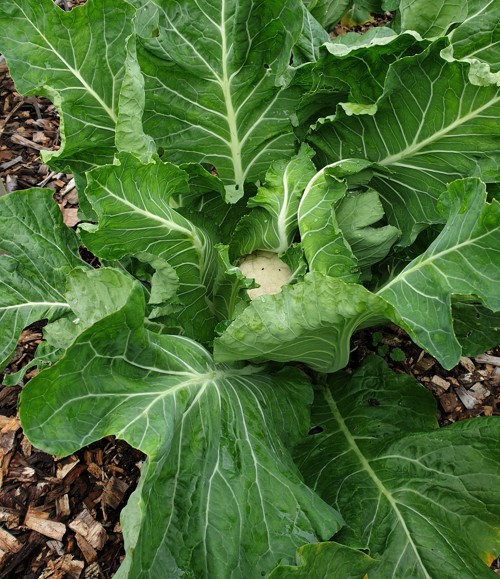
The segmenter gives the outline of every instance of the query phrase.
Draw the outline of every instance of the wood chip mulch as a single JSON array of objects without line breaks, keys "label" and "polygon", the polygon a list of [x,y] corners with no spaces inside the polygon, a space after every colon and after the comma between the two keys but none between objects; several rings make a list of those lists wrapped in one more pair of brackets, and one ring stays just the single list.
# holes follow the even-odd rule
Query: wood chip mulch
[{"label": "wood chip mulch", "polygon": [[474,358],[462,357],[458,365],[450,370],[446,370],[432,357],[412,342],[406,333],[400,327],[391,324],[380,328],[361,331],[352,338],[350,368],[354,369],[367,355],[374,354],[382,356],[394,371],[411,375],[433,394],[437,402],[436,418],[441,426],[472,417],[500,415],[500,347],[495,348],[486,353]]},{"label": "wood chip mulch", "polygon": [[372,14],[368,21],[354,25],[343,20],[336,25],[330,32],[330,36],[333,38],[351,32],[362,34],[371,28],[382,27],[390,23],[394,17],[394,13],[388,11],[378,14]]},{"label": "wood chip mulch", "polygon": [[[109,579],[115,574],[124,555],[119,518],[120,512],[137,483],[144,456],[124,442],[109,437],[63,459],[53,457],[33,448],[22,432],[17,413],[17,399],[24,383],[35,373],[33,369],[17,387],[0,387],[0,578],[45,579]],[[395,371],[409,373],[433,393],[438,403],[437,417],[441,425],[476,416],[500,415],[500,347],[474,359],[463,358],[455,369],[447,372],[432,358],[416,346],[400,328],[391,325],[376,331],[362,331],[353,338],[351,368],[367,355],[375,352],[383,356]],[[67,225],[73,228],[78,221],[77,214],[78,201],[71,174],[51,172],[40,160],[40,151],[59,148],[59,118],[53,105],[47,99],[20,96],[15,90],[4,60],[0,55],[0,194],[35,186],[51,188]],[[36,323],[23,331],[11,364],[3,373],[14,373],[32,359],[33,353],[42,338],[42,323]],[[386,13],[367,26],[382,25],[391,19]],[[499,560],[491,567],[500,574]],[[82,3],[60,0],[63,5]],[[336,29],[334,35],[346,30]]]}]

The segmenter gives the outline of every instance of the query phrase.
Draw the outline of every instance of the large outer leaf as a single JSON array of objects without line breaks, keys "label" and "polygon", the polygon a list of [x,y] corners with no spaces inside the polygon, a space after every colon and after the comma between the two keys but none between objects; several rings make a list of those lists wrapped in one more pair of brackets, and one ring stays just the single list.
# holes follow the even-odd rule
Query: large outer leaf
[{"label": "large outer leaf", "polygon": [[63,224],[61,212],[53,200],[53,192],[45,189],[31,189],[8,194],[0,198],[0,369],[7,364],[15,348],[21,329],[31,323],[43,319],[54,320],[68,312],[71,308],[63,294],[66,283],[66,277],[73,268],[81,266],[88,267],[79,257],[76,235]]},{"label": "large outer leaf", "polygon": [[443,216],[448,216],[447,224],[436,239],[423,254],[413,261],[396,277],[377,293],[394,306],[396,314],[394,320],[408,331],[412,338],[439,360],[444,367],[451,368],[457,363],[462,353],[460,344],[454,335],[451,314],[451,299],[452,295],[478,297],[488,309],[495,311],[500,310],[500,259],[500,203],[494,201],[490,204],[486,203],[486,188],[480,180],[471,178],[453,182],[440,200]]},{"label": "large outer leaf", "polygon": [[85,170],[94,164],[110,162],[115,151],[115,126],[118,119],[118,105],[128,48],[126,43],[133,31],[132,20],[134,10],[128,3],[118,0],[91,0],[85,5],[66,13],[49,0],[14,0],[0,4],[0,27],[2,31],[0,50],[5,55],[18,90],[24,94],[44,94],[54,101],[61,115],[61,133],[63,145],[59,151],[48,155],[52,160],[52,166],[64,167],[69,160],[73,169]]},{"label": "large outer leaf", "polygon": [[254,2],[191,0],[172,2],[156,0],[160,10],[158,36],[144,40],[139,51],[139,60],[145,77],[146,105],[144,119],[145,129],[165,151],[166,158],[174,162],[202,162],[214,165],[227,188],[227,198],[232,202],[242,197],[244,180],[254,181],[263,176],[271,161],[290,156],[294,149],[294,137],[289,119],[296,105],[296,94],[286,89],[291,69],[288,64],[292,48],[302,29],[302,3],[298,0],[261,0]]},{"label": "large outer leaf", "polygon": [[30,381],[21,398],[21,419],[26,434],[37,447],[62,456],[112,433],[149,455],[139,484],[122,523],[128,549],[124,567],[117,576],[131,579],[187,576],[205,578],[259,578],[283,559],[292,562],[296,547],[329,536],[339,528],[340,517],[304,484],[286,449],[307,433],[311,389],[302,372],[288,368],[272,376],[265,368],[215,366],[209,354],[197,343],[179,336],[161,336],[144,331],[144,298],[141,286],[123,275],[123,292],[129,297],[125,305],[84,332],[59,362]]},{"label": "large outer leaf", "polygon": [[498,88],[491,86],[482,87],[471,85],[468,79],[469,64],[459,62],[445,62],[438,54],[445,44],[435,43],[429,49],[414,57],[401,59],[392,65],[386,77],[384,95],[378,100],[378,110],[374,115],[348,116],[340,110],[335,117],[326,120],[317,126],[310,139],[325,155],[328,161],[337,161],[343,158],[362,157],[386,167],[390,173],[376,172],[371,184],[380,194],[384,202],[388,219],[403,232],[402,244],[409,244],[428,223],[443,222],[436,203],[446,184],[458,178],[473,175],[482,176],[485,181],[496,180],[499,166],[498,139],[498,118],[500,114],[500,97]]},{"label": "large outer leaf", "polygon": [[[435,418],[435,403],[430,393],[408,376],[393,374],[381,359],[373,358],[351,377],[341,374],[331,378],[329,386],[318,390],[312,421],[324,431],[309,438],[298,450],[297,459],[306,480],[328,502],[340,510],[346,521],[346,528],[335,538],[354,547],[368,549],[371,556],[380,559],[379,565],[368,572],[370,579],[397,577],[455,579],[459,577],[494,577],[488,566],[500,551],[499,519],[500,515],[500,449],[499,445],[500,421],[497,417],[463,421],[439,430]],[[323,579],[323,575],[307,575],[312,579]]]},{"label": "large outer leaf", "polygon": [[86,192],[88,198],[99,217],[99,228],[91,232],[81,232],[84,242],[94,254],[106,259],[119,259],[125,256],[132,256],[145,252],[164,259],[173,267],[181,283],[177,297],[183,306],[177,315],[178,321],[188,335],[195,336],[201,340],[209,340],[214,324],[213,308],[210,301],[216,263],[214,242],[204,230],[198,227],[169,206],[168,198],[177,193],[188,190],[187,173],[175,166],[156,159],[145,165],[132,155],[120,154],[120,164],[98,168],[88,174],[89,182]]},{"label": "large outer leaf", "polygon": [[321,372],[334,372],[347,364],[349,357],[349,341],[352,334],[360,325],[368,323],[372,325],[383,321],[388,314],[387,306],[376,296],[360,285],[346,283],[340,280],[317,273],[308,273],[303,280],[293,285],[285,285],[279,294],[262,296],[252,302],[232,323],[221,336],[214,341],[214,357],[219,361],[251,360],[300,361]]}]

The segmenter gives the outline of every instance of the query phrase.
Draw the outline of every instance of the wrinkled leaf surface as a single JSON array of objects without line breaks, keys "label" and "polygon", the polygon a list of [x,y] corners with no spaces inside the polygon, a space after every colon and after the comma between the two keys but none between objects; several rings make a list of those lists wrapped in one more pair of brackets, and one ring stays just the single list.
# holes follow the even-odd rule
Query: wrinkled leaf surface
[{"label": "wrinkled leaf surface", "polygon": [[216,366],[206,350],[195,342],[181,336],[161,336],[144,330],[144,296],[141,286],[122,273],[125,304],[81,334],[64,358],[29,382],[21,397],[21,412],[25,433],[37,447],[62,456],[113,433],[148,455],[138,488],[131,498],[123,522],[127,556],[118,577],[137,578],[175,576],[259,578],[283,559],[290,561],[296,548],[311,541],[325,540],[340,528],[340,517],[303,483],[287,449],[307,433],[311,389],[304,375],[296,369],[285,369],[272,376],[265,368]]},{"label": "wrinkled leaf surface", "polygon": [[372,358],[351,377],[340,374],[330,379],[328,385],[318,390],[313,413],[313,423],[322,428],[322,432],[309,437],[297,452],[297,461],[308,483],[328,502],[342,513],[347,525],[335,539],[356,548],[367,549],[371,557],[381,561],[367,573],[370,579],[384,579],[388,577],[409,577],[416,578],[491,577],[492,573],[488,568],[500,548],[499,524],[500,484],[498,437],[500,433],[500,421],[495,417],[467,420],[439,429],[435,419],[435,403],[431,394],[408,375],[394,375],[380,358]]}]

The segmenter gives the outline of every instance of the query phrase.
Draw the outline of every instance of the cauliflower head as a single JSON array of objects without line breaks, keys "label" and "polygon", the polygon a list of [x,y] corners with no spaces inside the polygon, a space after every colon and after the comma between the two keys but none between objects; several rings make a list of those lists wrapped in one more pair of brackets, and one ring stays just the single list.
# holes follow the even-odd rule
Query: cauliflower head
[{"label": "cauliflower head", "polygon": [[260,287],[248,290],[248,295],[252,300],[259,296],[269,294],[275,294],[279,292],[282,286],[288,282],[292,273],[288,265],[281,260],[276,254],[271,252],[258,250],[251,254],[246,256],[240,261],[239,268],[244,275],[249,278],[253,278]]}]

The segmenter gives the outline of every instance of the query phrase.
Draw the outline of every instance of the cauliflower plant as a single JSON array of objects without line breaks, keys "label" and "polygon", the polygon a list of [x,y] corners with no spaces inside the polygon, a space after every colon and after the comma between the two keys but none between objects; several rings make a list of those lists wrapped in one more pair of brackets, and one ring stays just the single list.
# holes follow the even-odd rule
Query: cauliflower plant
[{"label": "cauliflower plant", "polygon": [[252,300],[261,295],[271,294],[275,294],[280,291],[282,286],[288,282],[292,273],[288,265],[281,260],[276,254],[271,252],[258,250],[242,259],[239,265],[241,271],[247,278],[253,278],[260,287],[248,290],[248,295]]}]

